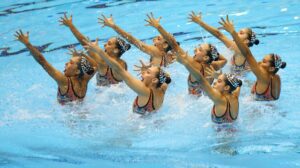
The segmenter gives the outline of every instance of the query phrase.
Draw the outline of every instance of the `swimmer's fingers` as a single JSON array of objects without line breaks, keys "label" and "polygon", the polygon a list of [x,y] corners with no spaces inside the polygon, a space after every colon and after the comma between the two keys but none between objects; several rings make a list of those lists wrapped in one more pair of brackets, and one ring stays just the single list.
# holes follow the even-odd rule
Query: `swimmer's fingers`
[{"label": "swimmer's fingers", "polygon": [[20,32],[16,31],[14,35],[17,41],[18,39],[19,41],[20,33]]},{"label": "swimmer's fingers", "polygon": [[145,19],[143,20],[147,22],[148,23],[144,25],[146,26],[151,26],[151,22],[149,20]]},{"label": "swimmer's fingers", "polygon": [[222,16],[221,18],[221,22],[224,24],[226,24],[226,22]]},{"label": "swimmer's fingers", "polygon": [[136,68],[140,68],[138,69],[142,68],[142,66],[136,65],[133,66]]},{"label": "swimmer's fingers", "polygon": [[100,15],[102,16],[103,20],[107,20],[106,16],[103,14]]},{"label": "swimmer's fingers", "polygon": [[138,72],[141,71],[142,68],[136,65],[134,65],[134,69],[133,70]]},{"label": "swimmer's fingers", "polygon": [[74,55],[76,53],[76,49],[73,47],[69,47],[71,48],[68,48],[69,53],[67,54]]},{"label": "swimmer's fingers", "polygon": [[210,68],[206,67],[208,68],[205,68],[205,72],[208,74],[211,74],[213,72]]},{"label": "swimmer's fingers", "polygon": [[211,64],[209,68],[213,71],[216,71],[214,67],[213,68],[213,64],[212,66]]},{"label": "swimmer's fingers", "polygon": [[154,18],[154,16],[153,12],[150,12],[151,17]]},{"label": "swimmer's fingers", "polygon": [[102,18],[98,18],[98,22],[101,26],[102,28],[105,27],[105,22]]},{"label": "swimmer's fingers", "polygon": [[162,18],[161,16],[157,19],[158,23],[159,23]]},{"label": "swimmer's fingers", "polygon": [[23,43],[29,43],[29,32],[25,32],[27,33],[25,35],[22,30],[20,30],[16,32],[15,35],[16,39],[22,42]]},{"label": "swimmer's fingers", "polygon": [[229,18],[228,14],[227,16],[226,14],[226,20],[229,24],[230,23]]},{"label": "swimmer's fingers", "polygon": [[153,19],[150,14],[145,15],[147,16],[148,20],[148,21],[146,22],[151,23]]},{"label": "swimmer's fingers", "polygon": [[64,12],[64,19],[67,19],[67,12]]},{"label": "swimmer's fingers", "polygon": [[93,45],[97,45],[98,47],[98,43],[99,39],[98,36],[94,42],[92,42]]},{"label": "swimmer's fingers", "polygon": [[146,66],[142,60],[139,60],[140,63],[142,67]]}]

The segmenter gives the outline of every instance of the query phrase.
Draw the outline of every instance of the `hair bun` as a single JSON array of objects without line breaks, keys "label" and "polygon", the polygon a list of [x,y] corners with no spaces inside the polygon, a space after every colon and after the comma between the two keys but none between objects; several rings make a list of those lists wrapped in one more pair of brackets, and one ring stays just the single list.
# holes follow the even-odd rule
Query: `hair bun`
[{"label": "hair bun", "polygon": [[238,86],[241,87],[243,83],[242,80],[238,79]]},{"label": "hair bun", "polygon": [[286,62],[282,62],[282,66],[281,64],[280,68],[283,69],[286,67]]},{"label": "hair bun", "polygon": [[254,42],[255,45],[258,45],[259,44],[259,40],[257,38]]},{"label": "hair bun", "polygon": [[124,48],[126,52],[127,51],[131,48],[131,45],[127,43]]},{"label": "hair bun", "polygon": [[95,70],[93,69],[91,69],[85,73],[89,74],[87,75],[92,75],[93,74]]},{"label": "hair bun", "polygon": [[171,78],[168,76],[167,75],[165,82],[167,84],[171,83]]}]

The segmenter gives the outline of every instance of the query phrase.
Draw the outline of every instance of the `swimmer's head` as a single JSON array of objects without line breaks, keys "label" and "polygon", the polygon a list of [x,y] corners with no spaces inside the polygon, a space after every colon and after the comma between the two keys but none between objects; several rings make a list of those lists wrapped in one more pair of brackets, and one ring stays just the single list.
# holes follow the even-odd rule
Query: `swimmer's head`
[{"label": "swimmer's head", "polygon": [[221,74],[215,82],[214,81],[213,87],[221,92],[226,92],[231,93],[239,87],[242,86],[242,81],[234,76],[233,74]]},{"label": "swimmer's head", "polygon": [[207,61],[208,65],[209,64],[213,61],[214,61],[218,60],[220,55],[215,46],[211,44],[208,44],[209,48],[207,51],[207,55],[209,58]]},{"label": "swimmer's head", "polygon": [[[168,43],[163,37],[162,35],[159,35],[153,38],[153,45],[158,48],[158,49],[167,53],[168,52],[172,50],[172,48]],[[178,45],[181,43],[177,42]]]},{"label": "swimmer's head", "polygon": [[209,64],[213,61],[219,60],[218,59],[220,54],[218,52],[216,48],[216,47],[211,44],[202,44],[200,45],[198,46],[200,47],[195,48],[194,52],[195,56],[194,54],[194,59],[199,62],[205,62]]},{"label": "swimmer's head", "polygon": [[111,38],[110,38],[104,46],[105,50],[106,53],[111,56],[113,55],[118,57],[119,58],[127,51],[131,48],[131,45],[127,43],[122,39],[118,37],[113,37]]},{"label": "swimmer's head", "polygon": [[80,78],[84,76],[84,74],[91,75],[93,74],[95,70],[94,69],[88,60],[83,56],[73,56],[70,60],[70,61],[65,64],[65,68],[64,72],[65,76],[69,77],[73,77],[76,76]]},{"label": "swimmer's head", "polygon": [[146,70],[142,72],[142,79],[146,86],[147,86],[151,87],[149,86],[153,85],[157,88],[161,86],[164,83],[169,84],[171,82],[171,78],[170,77],[162,68],[156,66],[152,66]]},{"label": "swimmer's head", "polygon": [[247,47],[252,47],[254,44],[257,45],[259,44],[259,40],[256,37],[255,31],[254,33],[251,28],[244,28],[242,29],[238,32],[238,34],[239,38],[245,43],[249,46]]},{"label": "swimmer's head", "polygon": [[271,73],[275,74],[277,73],[279,69],[284,69],[286,66],[286,62],[283,62],[280,56],[276,54],[272,53],[267,55],[263,58],[262,62],[259,62],[259,65],[263,67],[263,68]]}]

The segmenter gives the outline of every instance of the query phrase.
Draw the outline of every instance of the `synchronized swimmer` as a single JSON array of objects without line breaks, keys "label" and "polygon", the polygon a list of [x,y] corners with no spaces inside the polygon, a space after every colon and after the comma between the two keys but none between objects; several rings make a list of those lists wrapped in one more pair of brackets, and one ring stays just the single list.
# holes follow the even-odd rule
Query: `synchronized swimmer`
[{"label": "synchronized swimmer", "polygon": [[278,100],[280,95],[281,83],[279,75],[276,74],[280,68],[285,68],[286,64],[279,55],[272,53],[265,56],[262,62],[257,62],[251,52],[248,48],[259,43],[254,32],[249,28],[242,29],[238,32],[235,31],[234,26],[227,16],[226,19],[221,18],[220,23],[223,29],[230,33],[233,39],[232,41],[222,34],[218,29],[210,26],[201,20],[201,13],[197,14],[193,11],[189,16],[189,20],[198,24],[214,36],[223,42],[227,48],[231,49],[234,53],[231,61],[232,67],[232,72],[228,74],[216,72],[222,69],[227,62],[226,58],[221,55],[213,44],[201,44],[195,48],[193,57],[188,54],[184,49],[182,49],[176,39],[159,24],[161,17],[155,19],[152,13],[147,15],[147,26],[151,26],[158,30],[160,34],[153,39],[153,45],[148,45],[126,32],[114,23],[112,16],[108,17],[102,15],[98,20],[102,27],[110,27],[125,39],[143,52],[150,56],[150,61],[148,65],[140,61],[142,66],[136,66],[141,75],[141,81],[127,71],[127,63],[120,57],[132,47],[119,37],[111,37],[104,46],[104,50],[99,47],[97,39],[93,42],[79,32],[72,22],[72,14],[69,18],[66,14],[59,20],[61,24],[67,26],[85,49],[87,53],[70,49],[72,57],[65,67],[64,74],[54,68],[46,61],[44,57],[29,41],[29,33],[24,34],[21,30],[17,31],[15,35],[17,39],[25,45],[31,53],[35,59],[58,84],[58,90],[57,99],[60,104],[76,101],[82,101],[86,94],[88,83],[96,71],[97,85],[102,86],[107,86],[124,81],[137,95],[133,103],[132,112],[143,115],[149,113],[156,112],[163,104],[165,94],[171,81],[171,76],[162,69],[171,64],[177,60],[181,64],[189,71],[188,82],[188,93],[197,97],[202,96],[204,91],[214,104],[211,111],[212,121],[219,124],[224,123],[232,123],[237,119],[239,111],[239,96],[242,85],[242,81],[235,75],[250,69],[255,75],[257,79],[251,91],[256,100],[263,101]]}]

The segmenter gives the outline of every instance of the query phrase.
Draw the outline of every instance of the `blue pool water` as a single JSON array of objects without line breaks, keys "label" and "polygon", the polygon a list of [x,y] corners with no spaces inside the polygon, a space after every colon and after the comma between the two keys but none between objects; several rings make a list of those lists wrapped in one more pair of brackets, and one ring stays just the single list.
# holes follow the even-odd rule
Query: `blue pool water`
[{"label": "blue pool water", "polygon": [[[38,1],[22,0],[14,1],[2,0],[0,4],[0,109],[0,167],[150,167],[289,167],[300,167],[300,116],[299,105],[300,63],[299,59],[300,19],[300,2],[296,0],[269,1],[265,0],[249,1],[219,0],[194,1],[166,0],[167,1],[115,0],[100,1],[96,0],[42,0]],[[282,78],[282,90],[280,100],[273,102],[255,102],[250,95],[250,87],[256,79],[251,72],[243,77],[244,84],[240,95],[240,114],[231,131],[225,130],[219,131],[211,121],[210,114],[212,103],[206,96],[196,99],[187,95],[186,80],[188,73],[182,65],[175,63],[166,69],[171,73],[173,81],[168,89],[163,106],[158,113],[148,117],[140,118],[131,112],[131,106],[136,94],[124,84],[108,87],[110,88],[97,87],[93,78],[90,83],[84,104],[70,107],[59,105],[56,100],[57,85],[31,56],[21,43],[15,41],[13,35],[16,30],[30,31],[31,42],[42,50],[47,60],[61,71],[69,58],[66,47],[74,44],[78,49],[82,48],[67,27],[59,26],[58,20],[64,12],[73,13],[73,22],[82,33],[93,39],[99,36],[101,47],[108,38],[117,34],[108,28],[101,29],[96,19],[102,13],[106,15],[113,14],[115,22],[127,31],[150,44],[152,38],[158,34],[153,28],[144,26],[147,13],[152,12],[157,16],[162,16],[161,24],[170,32],[174,34],[181,46],[192,54],[194,47],[203,42],[213,42],[226,57],[230,59],[230,52],[216,39],[197,25],[186,21],[190,10],[203,11],[203,20],[214,26],[218,26],[219,17],[228,14],[234,21],[236,29],[244,27],[253,27],[261,43],[251,49],[257,59],[261,59],[266,53],[277,52],[287,63],[287,68],[278,72]],[[122,57],[128,62],[130,72],[134,74],[133,67],[141,59],[148,60],[148,56],[134,47]],[[228,71],[228,65],[224,71]]]}]

